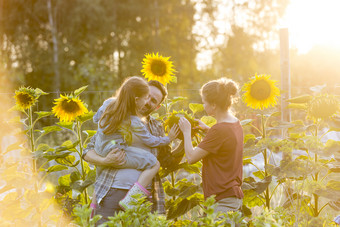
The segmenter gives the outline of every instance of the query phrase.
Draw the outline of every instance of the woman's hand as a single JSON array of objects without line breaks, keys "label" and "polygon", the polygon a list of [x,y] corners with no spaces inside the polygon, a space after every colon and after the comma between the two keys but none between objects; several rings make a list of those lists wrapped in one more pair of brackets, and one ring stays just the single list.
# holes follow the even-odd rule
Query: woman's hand
[{"label": "woman's hand", "polygon": [[179,126],[179,127],[185,136],[187,134],[191,135],[191,125],[189,121],[184,117],[181,117],[178,124]]},{"label": "woman's hand", "polygon": [[169,134],[168,132],[168,136],[170,140],[171,141],[175,140],[179,134],[180,131],[178,126],[177,125],[173,125],[172,129],[171,127]]},{"label": "woman's hand", "polygon": [[211,128],[200,120],[199,119],[195,119],[195,121],[197,121],[199,125],[195,128],[198,128],[206,132],[207,131]]},{"label": "woman's hand", "polygon": [[118,148],[114,148],[116,149],[111,150],[103,160],[104,161],[104,165],[109,166],[116,167],[122,165],[126,162],[125,157],[125,151],[123,150],[119,150]]}]

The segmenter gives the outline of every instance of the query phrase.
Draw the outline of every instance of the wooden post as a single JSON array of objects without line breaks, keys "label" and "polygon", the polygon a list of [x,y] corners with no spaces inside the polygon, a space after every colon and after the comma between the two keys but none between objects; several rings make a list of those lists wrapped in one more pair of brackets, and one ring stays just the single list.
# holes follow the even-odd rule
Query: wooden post
[{"label": "wooden post", "polygon": [[290,122],[291,118],[290,114],[290,110],[287,108],[288,104],[286,100],[291,98],[290,97],[290,73],[289,52],[289,41],[288,28],[281,28],[280,31],[280,54],[281,76],[281,117],[282,121]]},{"label": "wooden post", "polygon": [[[287,108],[288,104],[286,100],[290,98],[290,74],[289,51],[289,41],[288,28],[280,28],[280,55],[281,77],[281,120],[289,123],[291,119],[290,114],[290,110]],[[284,193],[286,199],[291,199],[293,195],[291,190],[292,186],[290,181],[286,181],[288,182],[283,186]],[[292,159],[291,154],[286,152],[282,152],[282,159],[288,161]],[[284,128],[281,133],[282,140],[284,139],[285,131]]]},{"label": "wooden post", "polygon": [[53,57],[54,77],[54,86],[57,92],[58,97],[60,92],[61,86],[61,79],[59,69],[59,56],[57,30],[56,20],[54,18],[52,7],[51,0],[48,0],[47,2],[47,6],[49,23],[51,27],[51,31],[53,47]]}]

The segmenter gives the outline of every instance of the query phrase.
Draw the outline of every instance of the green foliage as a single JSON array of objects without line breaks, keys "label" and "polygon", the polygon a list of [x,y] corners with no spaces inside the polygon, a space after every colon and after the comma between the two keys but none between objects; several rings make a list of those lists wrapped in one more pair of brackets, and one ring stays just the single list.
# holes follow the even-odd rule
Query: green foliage
[{"label": "green foliage", "polygon": [[122,226],[120,227],[131,226],[155,226],[158,224],[162,224],[159,226],[167,226],[167,222],[163,216],[157,215],[157,213],[154,214],[150,213],[151,209],[152,203],[148,201],[147,202],[145,198],[137,196],[139,195],[134,195],[133,197],[137,200],[132,202],[134,206],[132,209],[128,209],[124,212],[120,211],[119,213],[112,217],[109,217],[109,221],[102,224],[101,223],[100,227],[108,226],[111,227]]},{"label": "green foliage", "polygon": [[[160,174],[164,179],[164,189],[167,195],[166,207],[167,211],[167,217],[156,214],[150,214],[150,203],[138,199],[135,209],[122,212],[111,218],[107,225],[112,226],[178,226],[182,225],[203,226],[230,226],[234,223],[251,226],[280,226],[284,225],[291,226],[295,224],[313,226],[325,226],[330,224],[330,217],[324,214],[324,209],[332,208],[339,211],[340,191],[340,182],[338,177],[340,162],[340,142],[333,140],[323,141],[324,136],[330,131],[339,131],[340,125],[337,116],[326,122],[320,120],[311,122],[307,119],[290,122],[282,122],[277,119],[280,113],[274,110],[260,113],[261,121],[259,125],[255,118],[240,121],[245,130],[250,129],[244,137],[244,165],[253,165],[257,170],[252,172],[252,176],[246,177],[242,186],[245,196],[243,200],[244,206],[244,214],[249,222],[237,211],[222,215],[214,212],[215,201],[210,198],[204,201],[199,182],[182,177],[188,174],[198,176],[201,172],[202,163],[198,162],[192,166],[184,162],[170,168],[163,169]],[[52,193],[42,188],[46,178],[54,178],[58,179],[55,186],[54,199],[62,207],[64,214],[72,218],[74,223],[83,226],[94,226],[100,217],[89,218],[91,210],[88,206],[90,199],[88,192],[89,186],[93,184],[97,173],[85,162],[81,158],[84,148],[96,131],[84,129],[84,124],[94,116],[92,111],[77,118],[75,122],[61,122],[51,125],[38,127],[38,121],[51,116],[51,112],[43,111],[35,112],[31,109],[26,111],[14,108],[22,113],[22,118],[13,119],[13,123],[22,125],[24,129],[20,134],[25,134],[25,138],[7,147],[1,154],[7,154],[18,149],[24,154],[29,152],[32,163],[33,175],[43,175],[42,181],[34,182],[33,188],[25,188],[30,180],[24,172],[18,173],[18,165],[7,165],[5,171],[1,174],[7,185],[0,189],[0,193],[8,192],[4,200],[0,202],[1,207],[9,207],[18,211],[11,216],[10,211],[4,211],[4,217],[8,218],[10,223],[17,223],[14,218],[28,219],[31,213],[38,214],[33,219],[41,223],[38,216],[48,209],[48,201],[39,196],[45,193]],[[183,110],[178,112],[174,109],[172,115],[169,112],[159,118],[165,121],[168,128],[177,122],[180,116],[185,116],[190,120],[194,130],[197,123],[192,117],[202,111],[202,104],[192,103],[189,105],[192,115]],[[56,146],[51,146],[43,139],[48,135],[60,132],[68,132],[72,136]],[[166,105],[168,111],[177,103],[186,97],[177,97],[171,100],[167,100]],[[284,155],[279,163],[269,162],[271,156],[280,152]],[[279,190],[284,190],[284,197],[281,204],[274,203]],[[253,158],[259,154],[263,156],[263,167],[257,166]],[[216,122],[212,117],[202,116],[201,120],[210,126]],[[19,209],[11,203],[12,200],[19,201],[24,199]],[[302,103],[307,97],[300,97],[289,101]],[[75,96],[84,92],[86,86],[74,91]],[[259,215],[250,213],[257,208],[264,211]],[[319,135],[323,126],[329,127],[325,134]],[[197,144],[201,138],[201,133],[192,141]],[[12,192],[18,186],[25,193]],[[277,135],[283,131],[287,133],[281,139]],[[203,211],[203,216],[194,214]],[[189,216],[193,220],[185,220]],[[44,92],[36,89],[39,94]],[[21,208],[24,203],[26,209]],[[291,216],[296,213],[296,217]]]},{"label": "green foliage", "polygon": [[100,220],[102,216],[100,215],[96,215],[91,218],[90,217],[92,210],[92,208],[89,208],[89,205],[79,205],[74,208],[74,213],[76,217],[73,222],[79,226],[86,227],[95,227],[95,224]]},{"label": "green foliage", "polygon": [[189,211],[193,208],[197,206],[203,201],[203,197],[202,194],[196,193],[192,195],[185,198],[179,197],[181,196],[178,197],[174,200],[168,200],[166,205],[167,205],[168,212],[167,215],[167,219],[174,219],[182,215],[183,215]]},{"label": "green foliage", "polygon": [[288,211],[281,208],[279,208],[272,210],[268,210],[266,207],[261,214],[254,217],[255,218],[251,221],[250,226],[259,227],[265,226],[268,227],[273,227],[290,226],[294,226],[294,214],[291,214],[287,212]]}]

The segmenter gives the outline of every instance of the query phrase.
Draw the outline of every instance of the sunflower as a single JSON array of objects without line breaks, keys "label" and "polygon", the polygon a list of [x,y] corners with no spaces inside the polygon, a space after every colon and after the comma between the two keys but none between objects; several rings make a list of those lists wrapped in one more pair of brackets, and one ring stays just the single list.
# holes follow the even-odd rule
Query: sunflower
[{"label": "sunflower", "polygon": [[29,87],[20,87],[19,89],[15,91],[15,95],[14,97],[16,101],[16,105],[23,109],[28,109],[32,106],[37,102],[37,96],[35,90]]},{"label": "sunflower", "polygon": [[88,111],[83,102],[77,97],[60,95],[60,98],[56,99],[55,100],[55,105],[52,109],[52,111],[55,115],[57,117],[63,122],[70,122],[74,120],[77,117],[83,114],[88,112]]},{"label": "sunflower", "polygon": [[141,71],[145,77],[148,81],[152,80],[156,80],[160,82],[164,85],[170,82],[174,82],[176,81],[176,77],[171,75],[175,74],[174,73],[173,65],[171,61],[169,61],[169,57],[164,57],[160,55],[152,53],[153,54],[146,54],[144,59],[143,60],[142,65],[143,63],[143,68]]},{"label": "sunflower", "polygon": [[339,102],[335,96],[326,94],[321,94],[319,95],[314,97],[308,104],[308,116],[315,120],[318,119],[327,119],[331,117],[336,114],[339,110]]},{"label": "sunflower", "polygon": [[[166,128],[171,129],[174,124],[178,124],[180,118],[183,117],[184,117],[190,122],[192,130],[191,128],[191,130],[192,138],[193,136],[197,136],[199,135],[198,122],[193,119],[186,111],[182,110],[180,111],[173,111],[166,121],[164,123],[165,128],[168,129]],[[183,140],[183,134],[181,131],[177,138]]]},{"label": "sunflower", "polygon": [[280,94],[279,90],[276,86],[276,81],[270,79],[270,75],[259,75],[255,74],[255,77],[254,77],[247,83],[243,86],[242,90],[246,92],[244,94],[242,98],[242,99],[247,105],[254,109],[259,109],[263,110],[264,108],[268,108],[269,106],[273,106],[277,104],[277,98]]}]

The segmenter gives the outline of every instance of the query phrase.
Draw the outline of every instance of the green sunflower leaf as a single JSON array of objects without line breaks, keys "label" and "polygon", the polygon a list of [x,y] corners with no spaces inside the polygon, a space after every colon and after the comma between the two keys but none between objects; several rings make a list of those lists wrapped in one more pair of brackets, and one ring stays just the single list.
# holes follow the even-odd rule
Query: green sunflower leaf
[{"label": "green sunflower leaf", "polygon": [[53,114],[52,112],[42,111],[38,112],[34,112],[38,115],[38,117],[37,119],[41,119],[41,118],[49,116]]},{"label": "green sunflower leaf", "polygon": [[167,181],[163,183],[164,190],[168,196],[178,196],[179,192],[180,193],[179,189],[172,187],[172,184],[171,186],[170,182]]},{"label": "green sunflower leaf", "polygon": [[75,152],[76,151],[75,148],[79,143],[80,142],[79,140],[74,143],[72,141],[68,140],[66,141],[60,146],[56,148],[55,147],[56,152],[58,152],[68,150],[72,152]]},{"label": "green sunflower leaf", "polygon": [[190,103],[189,106],[189,108],[193,113],[194,114],[198,112],[200,112],[204,111],[204,107],[203,104],[195,103]]},{"label": "green sunflower leaf", "polygon": [[184,169],[186,171],[192,174],[196,173],[200,173],[202,165],[202,163],[201,162],[197,162],[194,164],[190,165],[186,162],[181,164],[180,163],[180,167]]},{"label": "green sunflower leaf", "polygon": [[87,135],[89,137],[91,137],[95,135],[97,131],[95,130],[84,130],[83,133]]},{"label": "green sunflower leaf", "polygon": [[50,167],[47,169],[47,172],[51,173],[49,172],[55,172],[65,170],[69,168],[67,166],[59,165],[54,165]]},{"label": "green sunflower leaf", "polygon": [[52,160],[58,158],[62,158],[67,156],[71,153],[73,152],[67,151],[63,150],[65,151],[58,152],[52,151],[54,152],[50,151],[46,152],[42,154],[40,154],[40,156],[47,159],[48,160]]},{"label": "green sunflower leaf", "polygon": [[94,115],[94,113],[95,112],[91,111],[89,112],[88,112],[77,117],[78,120],[82,123],[86,122],[87,121],[92,119]]},{"label": "green sunflower leaf", "polygon": [[244,120],[243,120],[240,122],[242,126],[245,126],[250,124],[254,119],[246,119]]},{"label": "green sunflower leaf", "polygon": [[295,103],[291,103],[286,107],[293,109],[307,110],[307,105],[305,104]]},{"label": "green sunflower leaf", "polygon": [[287,102],[293,103],[297,103],[302,104],[307,103],[314,97],[310,95],[303,95],[301,96],[295,97],[287,100]]},{"label": "green sunflower leaf", "polygon": [[214,117],[210,116],[203,116],[200,120],[204,123],[210,127],[212,127],[215,123],[216,125],[216,119]]},{"label": "green sunflower leaf", "polygon": [[255,171],[257,172],[253,172],[253,175],[258,178],[262,180],[263,180],[265,176],[264,177],[264,172],[262,171]]},{"label": "green sunflower leaf", "polygon": [[72,130],[74,126],[74,122],[59,122],[56,124],[62,127],[67,129]]},{"label": "green sunflower leaf", "polygon": [[62,129],[58,126],[46,126],[48,127],[43,127],[43,129],[41,130],[39,130],[41,134],[40,136],[43,136],[49,133],[57,131],[61,131]]},{"label": "green sunflower leaf", "polygon": [[[71,167],[75,166],[74,161],[75,163],[76,158],[72,155],[69,155],[63,158],[56,158],[55,161],[60,164],[63,165]],[[76,163],[77,165],[77,162]]]},{"label": "green sunflower leaf", "polygon": [[49,145],[44,143],[40,143],[36,149],[36,151],[41,151],[45,152],[49,151],[53,151],[54,149],[49,146]]},{"label": "green sunflower leaf", "polygon": [[78,96],[84,91],[85,91],[88,86],[87,84],[86,86],[84,86],[74,91],[74,95],[77,97]]},{"label": "green sunflower leaf", "polygon": [[41,95],[47,95],[49,94],[45,92],[38,88],[37,88],[34,90],[37,97],[39,97]]},{"label": "green sunflower leaf", "polygon": [[198,193],[195,194],[189,198],[183,199],[179,198],[174,201],[174,206],[171,206],[169,210],[167,215],[167,219],[173,219],[178,217],[186,213],[194,207],[200,204],[202,200],[202,195]]},{"label": "green sunflower leaf", "polygon": [[21,140],[8,146],[7,147],[5,152],[2,152],[1,156],[2,155],[3,155],[11,151],[16,150],[21,150],[23,149],[24,141]]}]

